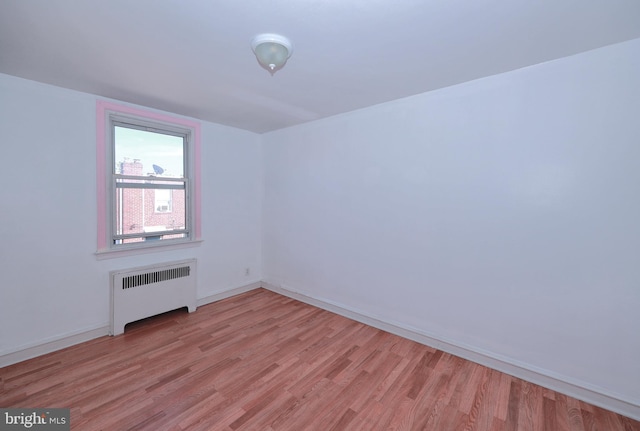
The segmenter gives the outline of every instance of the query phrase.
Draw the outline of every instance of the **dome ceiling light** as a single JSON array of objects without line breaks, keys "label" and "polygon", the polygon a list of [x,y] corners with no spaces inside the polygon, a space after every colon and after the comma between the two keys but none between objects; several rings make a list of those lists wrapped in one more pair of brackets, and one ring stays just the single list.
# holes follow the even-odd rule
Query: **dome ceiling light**
[{"label": "dome ceiling light", "polygon": [[272,74],[284,67],[293,50],[291,43],[286,37],[280,35],[267,33],[255,36],[251,43],[252,48],[260,65]]}]

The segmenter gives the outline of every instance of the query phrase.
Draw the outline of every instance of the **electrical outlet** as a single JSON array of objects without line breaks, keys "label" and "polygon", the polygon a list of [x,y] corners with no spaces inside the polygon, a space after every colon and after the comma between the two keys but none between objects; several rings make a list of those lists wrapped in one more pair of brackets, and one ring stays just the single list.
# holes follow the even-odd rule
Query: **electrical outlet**
[{"label": "electrical outlet", "polygon": [[245,269],[245,276],[249,276],[250,274],[250,268],[248,267],[246,268]]}]

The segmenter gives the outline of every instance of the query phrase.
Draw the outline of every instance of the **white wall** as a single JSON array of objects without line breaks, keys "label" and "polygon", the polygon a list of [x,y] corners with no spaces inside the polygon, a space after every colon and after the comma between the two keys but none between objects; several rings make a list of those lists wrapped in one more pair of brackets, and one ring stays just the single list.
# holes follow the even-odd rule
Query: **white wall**
[{"label": "white wall", "polygon": [[[0,357],[51,341],[107,327],[109,322],[109,270],[196,257],[198,261],[198,291],[201,299],[258,281],[261,276],[261,238],[262,156],[259,135],[206,122],[202,122],[202,244],[198,247],[97,261],[95,254],[97,237],[96,212],[96,96],[55,87],[0,74],[0,171],[4,182],[0,190]],[[245,276],[246,267],[251,268],[251,275]]]},{"label": "white wall", "polygon": [[264,135],[265,185],[263,237],[264,281],[316,299],[471,349],[580,386],[640,406],[640,39],[633,41],[333,117]]}]

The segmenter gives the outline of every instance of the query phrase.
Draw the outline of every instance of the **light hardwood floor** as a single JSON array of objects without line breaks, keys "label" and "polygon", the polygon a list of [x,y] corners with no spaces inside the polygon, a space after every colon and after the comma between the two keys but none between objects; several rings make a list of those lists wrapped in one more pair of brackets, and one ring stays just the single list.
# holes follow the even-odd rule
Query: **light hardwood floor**
[{"label": "light hardwood floor", "polygon": [[640,431],[640,423],[630,419],[468,361],[262,289],[258,289],[199,308],[195,314],[177,311],[129,325],[124,335],[102,338],[0,369],[0,407],[70,407],[72,430],[268,430],[377,430],[506,431],[517,430],[574,431]]}]

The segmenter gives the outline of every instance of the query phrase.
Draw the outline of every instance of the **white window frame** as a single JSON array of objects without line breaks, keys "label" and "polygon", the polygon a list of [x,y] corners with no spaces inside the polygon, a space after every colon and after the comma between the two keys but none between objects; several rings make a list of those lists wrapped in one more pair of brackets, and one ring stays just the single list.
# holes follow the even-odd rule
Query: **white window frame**
[{"label": "white window frame", "polygon": [[[118,254],[128,254],[156,250],[160,248],[172,248],[197,245],[201,240],[200,231],[200,124],[193,121],[102,101],[97,103],[97,139],[98,143],[97,164],[98,200],[98,240],[97,255]],[[184,179],[175,180],[176,185],[160,186],[154,185],[150,188],[166,188],[185,187],[185,229],[180,232],[174,230],[162,232],[166,234],[185,233],[185,238],[164,239],[160,241],[145,241],[120,244],[115,240],[124,236],[116,234],[116,177],[126,177],[115,172],[115,156],[114,129],[115,124],[128,125],[139,129],[171,134],[185,137],[184,156]],[[158,236],[159,232],[134,234],[135,237]],[[170,183],[174,180],[168,177],[160,180]]]}]

